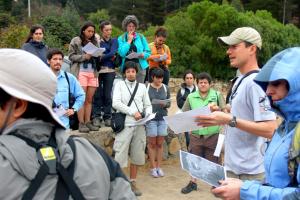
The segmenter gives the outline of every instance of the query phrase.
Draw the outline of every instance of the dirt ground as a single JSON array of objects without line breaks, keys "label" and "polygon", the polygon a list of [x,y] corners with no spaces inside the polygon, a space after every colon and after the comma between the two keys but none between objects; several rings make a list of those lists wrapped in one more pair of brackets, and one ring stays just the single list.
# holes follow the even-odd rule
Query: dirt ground
[{"label": "dirt ground", "polygon": [[[198,190],[192,192],[188,194],[183,194],[180,192],[182,187],[186,186],[189,182],[190,178],[189,174],[185,171],[181,169],[179,158],[171,158],[163,162],[162,168],[165,173],[165,176],[161,178],[154,178],[149,175],[149,168],[148,163],[143,167],[140,168],[138,173],[137,182],[139,188],[143,194],[138,200],[157,200],[155,199],[164,200],[195,200],[201,199],[210,200],[217,199],[210,192],[210,188],[211,188],[208,184],[198,181]],[[178,109],[176,105],[176,94],[172,93],[171,96],[172,101],[171,106],[168,114],[171,115],[175,113]],[[128,171],[126,168],[125,172],[128,176]]]},{"label": "dirt ground", "polygon": [[139,200],[152,200],[156,199],[163,200],[184,200],[201,199],[210,200],[217,199],[210,192],[210,188],[211,188],[208,184],[198,181],[198,190],[192,192],[188,194],[183,194],[180,192],[182,187],[186,186],[190,179],[189,174],[181,169],[179,159],[172,159],[164,162],[162,168],[165,172],[165,176],[161,178],[154,178],[149,175],[149,169],[147,165],[139,170],[137,181],[138,186],[143,193]]}]

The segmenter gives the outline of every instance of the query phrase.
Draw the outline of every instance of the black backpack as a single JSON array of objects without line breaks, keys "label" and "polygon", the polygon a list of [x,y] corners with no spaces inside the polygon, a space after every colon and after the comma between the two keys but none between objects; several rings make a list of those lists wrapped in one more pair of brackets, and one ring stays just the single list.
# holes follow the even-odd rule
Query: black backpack
[{"label": "black backpack", "polygon": [[[28,138],[18,134],[16,132],[8,134],[19,138],[24,141],[30,146],[36,150],[38,159],[41,165],[36,175],[23,195],[22,200],[26,200],[33,199],[38,190],[40,186],[48,175],[58,175],[58,179],[55,196],[54,200],[65,200],[69,199],[70,194],[74,200],[85,200],[84,196],[75,182],[73,178],[75,168],[76,152],[76,146],[73,138],[79,136],[70,136],[67,141],[71,148],[73,153],[74,157],[70,165],[66,169],[60,162],[60,157],[55,137],[55,128],[52,129],[51,135],[47,143],[38,143]],[[126,177],[123,173],[118,163],[111,158],[102,148],[92,143],[91,143],[105,162],[110,174],[110,181],[114,181],[116,177],[121,177],[128,181]]]}]

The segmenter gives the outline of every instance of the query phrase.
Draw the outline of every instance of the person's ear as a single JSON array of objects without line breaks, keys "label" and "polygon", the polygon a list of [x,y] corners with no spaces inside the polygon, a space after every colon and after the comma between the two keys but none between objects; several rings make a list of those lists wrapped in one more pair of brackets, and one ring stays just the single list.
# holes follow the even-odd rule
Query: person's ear
[{"label": "person's ear", "polygon": [[47,59],[47,63],[50,64],[50,60]]},{"label": "person's ear", "polygon": [[251,53],[255,54],[256,56],[257,46],[255,45],[251,45],[250,48]]},{"label": "person's ear", "polygon": [[12,115],[13,115],[13,117],[17,119],[21,117],[25,112],[27,109],[28,105],[28,101],[23,100],[19,99],[16,99],[14,103],[15,105],[13,107],[14,111]]}]

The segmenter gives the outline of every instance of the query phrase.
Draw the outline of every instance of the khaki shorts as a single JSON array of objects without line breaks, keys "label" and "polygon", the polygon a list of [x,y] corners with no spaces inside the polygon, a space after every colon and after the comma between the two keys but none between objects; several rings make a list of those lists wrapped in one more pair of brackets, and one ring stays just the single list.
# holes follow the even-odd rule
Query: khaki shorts
[{"label": "khaki shorts", "polygon": [[128,155],[129,155],[131,163],[137,165],[144,165],[145,163],[145,157],[146,137],[145,127],[141,126],[129,127],[125,126],[125,127],[120,133],[115,136],[115,141],[113,147],[114,152],[115,150],[115,160],[120,164],[121,168],[127,167],[128,165]]},{"label": "khaki shorts", "polygon": [[230,171],[225,172],[227,173],[227,178],[236,178],[244,181],[247,180],[252,180],[263,181],[265,177],[265,174],[264,173],[254,174],[243,174],[237,175]]}]

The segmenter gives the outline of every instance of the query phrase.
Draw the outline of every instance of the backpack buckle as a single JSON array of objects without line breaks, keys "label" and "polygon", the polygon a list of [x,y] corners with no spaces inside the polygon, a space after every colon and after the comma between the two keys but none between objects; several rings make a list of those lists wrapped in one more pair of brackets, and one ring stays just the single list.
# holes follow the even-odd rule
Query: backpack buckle
[{"label": "backpack buckle", "polygon": [[57,174],[57,163],[60,161],[59,156],[57,149],[54,148],[50,146],[42,146],[37,152],[37,156],[38,160],[41,165],[45,163],[48,167],[49,168],[49,172],[48,173],[53,175]]}]

